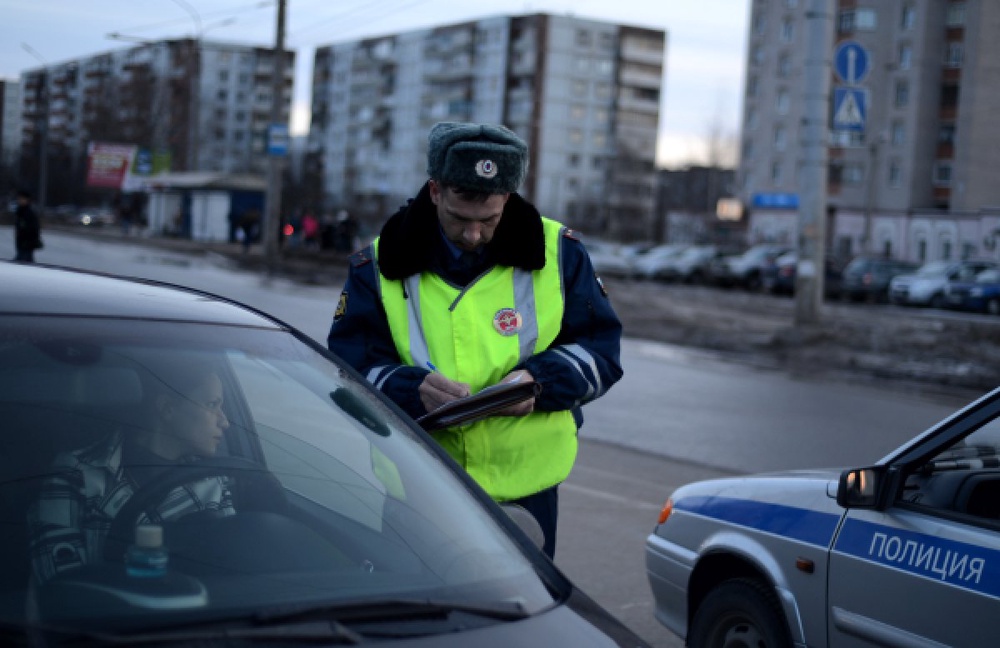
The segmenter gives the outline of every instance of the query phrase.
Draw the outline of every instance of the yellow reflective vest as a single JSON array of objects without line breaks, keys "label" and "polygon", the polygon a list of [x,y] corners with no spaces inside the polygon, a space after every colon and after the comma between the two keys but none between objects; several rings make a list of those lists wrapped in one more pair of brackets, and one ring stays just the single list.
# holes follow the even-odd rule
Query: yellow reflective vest
[{"label": "yellow reflective vest", "polygon": [[[563,227],[555,221],[543,218],[545,245],[545,266],[535,272],[497,265],[464,288],[455,287],[433,272],[425,272],[400,280],[389,280],[379,273],[381,298],[397,352],[404,363],[425,368],[430,361],[447,378],[469,384],[473,394],[499,381],[525,359],[549,348],[560,330],[564,309],[564,294],[559,250]],[[570,410],[554,412],[534,412],[524,417],[497,417],[432,433],[436,440],[495,500],[505,501],[533,494],[562,482],[569,474],[577,453],[577,429]],[[374,246],[377,261],[378,239]]]}]

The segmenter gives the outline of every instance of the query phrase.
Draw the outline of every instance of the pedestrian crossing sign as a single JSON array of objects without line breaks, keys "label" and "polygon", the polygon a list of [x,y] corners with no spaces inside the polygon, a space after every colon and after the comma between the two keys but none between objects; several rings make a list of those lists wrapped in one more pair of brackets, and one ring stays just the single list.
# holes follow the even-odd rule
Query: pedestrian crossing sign
[{"label": "pedestrian crossing sign", "polygon": [[835,87],[834,93],[833,130],[842,131],[864,131],[867,112],[867,90],[863,88],[849,87]]}]

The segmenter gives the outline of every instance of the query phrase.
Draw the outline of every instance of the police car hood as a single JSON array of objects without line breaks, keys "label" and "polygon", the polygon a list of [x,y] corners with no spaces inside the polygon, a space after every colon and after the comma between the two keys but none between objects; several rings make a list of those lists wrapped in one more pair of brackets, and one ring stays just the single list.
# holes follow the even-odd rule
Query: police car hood
[{"label": "police car hood", "polygon": [[695,482],[681,487],[675,491],[671,497],[675,511],[715,519],[729,523],[787,535],[796,535],[795,528],[821,544],[831,538],[838,522],[844,511],[835,501],[840,470],[830,469],[780,472]]}]

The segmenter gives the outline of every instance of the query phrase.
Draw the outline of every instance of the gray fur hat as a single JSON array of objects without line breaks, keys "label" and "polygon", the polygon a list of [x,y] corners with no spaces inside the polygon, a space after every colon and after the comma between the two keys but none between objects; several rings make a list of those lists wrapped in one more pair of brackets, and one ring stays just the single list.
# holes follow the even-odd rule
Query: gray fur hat
[{"label": "gray fur hat", "polygon": [[500,125],[448,122],[441,122],[433,126],[428,136],[428,162],[427,171],[430,177],[444,184],[468,190],[497,194],[511,193],[517,191],[527,175],[528,163],[528,148],[526,143],[510,130]]}]

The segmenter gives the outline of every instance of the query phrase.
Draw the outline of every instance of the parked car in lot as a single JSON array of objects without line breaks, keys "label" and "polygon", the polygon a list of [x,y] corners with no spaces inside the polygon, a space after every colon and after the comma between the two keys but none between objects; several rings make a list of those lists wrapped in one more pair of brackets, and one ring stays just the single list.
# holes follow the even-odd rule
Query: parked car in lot
[{"label": "parked car in lot", "polygon": [[947,261],[936,261],[923,264],[916,273],[898,275],[890,281],[889,298],[892,303],[903,305],[928,306],[935,308],[946,307],[945,288],[949,281],[971,281],[978,274],[987,269],[997,267],[995,262],[987,260],[964,260],[951,262]]},{"label": "parked car in lot", "polygon": [[[763,292],[780,295],[794,295],[798,269],[798,251],[789,251],[764,264],[761,270],[761,288]],[[825,270],[823,287],[825,297],[833,299],[840,296],[842,265],[839,261],[827,255],[824,259]]]},{"label": "parked car in lot", "polygon": [[998,388],[871,465],[842,470],[811,470],[704,481],[683,486],[671,494],[645,547],[646,566],[657,619],[695,648],[815,646],[987,646],[996,644],[995,619],[1000,592],[1000,395]]},{"label": "parked car in lot", "polygon": [[[540,551],[528,535],[540,531],[523,509],[497,506],[430,437],[352,369],[302,333],[254,309],[199,291],[151,282],[0,261],[0,592],[0,621],[5,645],[275,645],[538,646],[644,646],[644,642],[581,592]],[[190,383],[177,380],[198,368]]]},{"label": "parked car in lot", "polygon": [[667,279],[670,266],[690,249],[687,245],[679,244],[665,244],[654,247],[637,257],[633,265],[633,275],[638,278],[650,280],[655,279]]},{"label": "parked car in lot", "polygon": [[777,257],[790,251],[788,246],[759,245],[750,248],[741,254],[721,257],[711,263],[709,269],[709,278],[712,283],[722,286],[740,286],[748,289],[755,290],[760,288],[763,267]]},{"label": "parked car in lot", "polygon": [[973,281],[949,281],[945,289],[945,297],[949,307],[962,310],[988,313],[994,315],[1000,315],[1000,268],[990,268],[976,275]]},{"label": "parked car in lot", "polygon": [[723,255],[718,247],[713,245],[697,245],[683,248],[675,254],[654,259],[640,259],[637,268],[646,278],[685,283],[706,283],[709,267],[713,260]]},{"label": "parked car in lot", "polygon": [[601,276],[608,277],[627,277],[632,276],[634,263],[637,255],[630,251],[624,250],[620,244],[597,240],[584,239],[584,243],[596,272]]},{"label": "parked car in lot", "polygon": [[915,263],[878,257],[859,256],[851,260],[843,270],[841,284],[843,297],[853,301],[867,301],[884,302],[888,301],[888,291],[890,282],[894,276],[915,272],[920,266]]}]

